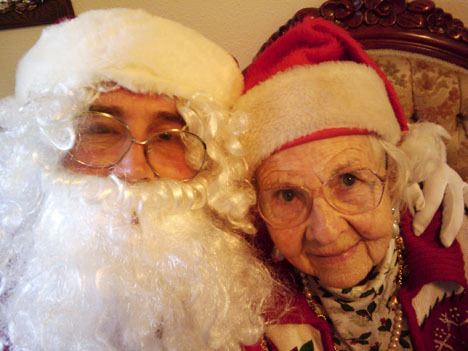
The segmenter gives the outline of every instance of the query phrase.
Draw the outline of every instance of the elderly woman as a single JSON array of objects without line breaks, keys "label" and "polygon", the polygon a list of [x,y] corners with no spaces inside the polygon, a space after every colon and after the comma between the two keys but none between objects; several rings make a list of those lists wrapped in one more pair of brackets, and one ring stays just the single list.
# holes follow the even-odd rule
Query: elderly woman
[{"label": "elderly woman", "polygon": [[[295,293],[290,302],[271,315],[265,338],[250,350],[326,350],[467,349],[468,300],[465,293],[468,250],[457,241],[449,248],[442,246],[439,237],[442,214],[438,211],[420,239],[413,235],[413,223],[405,202],[409,173],[413,180],[424,180],[437,167],[446,167],[442,139],[444,132],[434,125],[427,124],[409,128],[393,89],[382,72],[360,47],[345,31],[326,21],[307,19],[290,29],[259,55],[246,71],[246,92],[237,104],[237,108],[248,113],[254,126],[243,140],[248,150],[248,160],[257,186],[259,214],[266,225],[273,246],[272,251],[276,264]],[[460,238],[466,240],[466,226]]]}]

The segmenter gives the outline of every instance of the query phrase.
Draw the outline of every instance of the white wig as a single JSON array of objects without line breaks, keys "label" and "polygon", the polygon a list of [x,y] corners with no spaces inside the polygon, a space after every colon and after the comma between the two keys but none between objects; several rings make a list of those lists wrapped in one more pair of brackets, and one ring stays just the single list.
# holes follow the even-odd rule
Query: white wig
[{"label": "white wig", "polygon": [[[69,21],[47,28],[37,43],[19,63],[17,75],[16,96],[0,101],[0,260],[0,342],[14,350],[177,350],[198,349],[202,350],[239,349],[241,344],[254,343],[263,331],[262,311],[273,285],[270,275],[238,232],[253,233],[247,212],[255,200],[255,193],[246,179],[247,168],[238,139],[246,127],[243,114],[228,112],[229,108],[242,91],[242,74],[231,55],[198,33],[181,25],[138,10],[113,9],[91,11]],[[74,174],[64,169],[62,160],[74,144],[76,119],[99,95],[118,86],[136,93],[163,94],[176,98],[177,107],[189,130],[203,139],[207,146],[208,161],[205,168],[190,181],[159,180],[145,184],[128,185],[114,177],[98,177]]]},{"label": "white wig", "polygon": [[[189,129],[206,141],[209,160],[205,169],[191,181],[160,180],[141,185],[128,185],[116,178],[75,175],[63,168],[62,160],[74,142],[74,118],[95,99],[101,88],[94,87],[57,95],[41,96],[22,104],[12,97],[0,102],[1,149],[0,154],[0,270],[2,305],[0,312],[0,340],[13,349],[82,350],[132,349],[140,343],[142,349],[238,349],[241,344],[254,343],[263,331],[262,310],[268,300],[273,283],[265,267],[255,257],[255,253],[235,231],[254,231],[246,213],[255,200],[254,190],[245,182],[246,170],[237,136],[245,128],[242,115],[232,115],[204,94],[178,101],[178,108]],[[134,212],[140,220],[140,231],[131,224]],[[121,336],[112,341],[111,335]]]}]

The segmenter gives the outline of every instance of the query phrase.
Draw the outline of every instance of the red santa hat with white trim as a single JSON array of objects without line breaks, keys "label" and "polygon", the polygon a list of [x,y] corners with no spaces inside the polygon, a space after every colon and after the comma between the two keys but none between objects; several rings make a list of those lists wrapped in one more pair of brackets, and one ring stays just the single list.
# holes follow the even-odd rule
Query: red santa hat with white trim
[{"label": "red santa hat with white trim", "polygon": [[394,89],[382,71],[355,40],[343,29],[328,21],[306,17],[303,21],[292,27],[257,56],[251,64],[244,72],[245,86],[244,93],[236,104],[235,109],[247,112],[250,118],[249,130],[243,137],[247,161],[253,172],[263,160],[275,152],[310,141],[345,135],[359,135],[374,134],[393,144],[399,144],[409,128],[404,113]]},{"label": "red santa hat with white trim", "polygon": [[48,94],[65,89],[72,90],[89,87],[107,81],[112,81],[125,88],[137,93],[153,93],[188,98],[198,93],[206,94],[225,106],[229,108],[242,92],[243,84],[242,74],[235,59],[226,51],[199,33],[176,22],[152,15],[142,10],[119,8],[87,11],[75,18],[46,28],[37,42],[19,62],[16,77],[16,97],[24,100],[37,95]]}]

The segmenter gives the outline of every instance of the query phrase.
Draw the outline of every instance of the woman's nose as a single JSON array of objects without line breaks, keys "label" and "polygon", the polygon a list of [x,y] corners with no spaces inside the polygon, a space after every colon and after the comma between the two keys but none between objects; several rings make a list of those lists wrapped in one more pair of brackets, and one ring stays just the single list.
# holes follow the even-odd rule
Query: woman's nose
[{"label": "woman's nose", "polygon": [[121,161],[113,167],[112,173],[119,177],[121,179],[125,181],[130,183],[134,183],[146,181],[151,181],[157,177],[148,163],[145,155],[144,146],[133,143],[130,148]]},{"label": "woman's nose", "polygon": [[314,200],[308,223],[306,230],[306,239],[310,241],[314,241],[322,245],[326,245],[334,242],[345,229],[347,224],[344,218],[322,198],[318,198]]}]

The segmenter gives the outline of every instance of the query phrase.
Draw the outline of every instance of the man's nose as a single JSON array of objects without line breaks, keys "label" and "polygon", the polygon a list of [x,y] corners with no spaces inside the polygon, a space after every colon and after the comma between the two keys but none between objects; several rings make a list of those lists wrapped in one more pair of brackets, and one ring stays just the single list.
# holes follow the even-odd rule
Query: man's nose
[{"label": "man's nose", "polygon": [[156,175],[150,166],[145,156],[144,146],[133,143],[130,148],[121,161],[113,167],[112,173],[119,177],[121,179],[125,181],[130,183],[134,183],[146,181],[150,181],[156,178]]},{"label": "man's nose", "polygon": [[346,228],[347,224],[344,218],[332,207],[322,198],[315,198],[306,230],[306,239],[310,241],[314,241],[322,245],[326,245],[335,241]]}]

